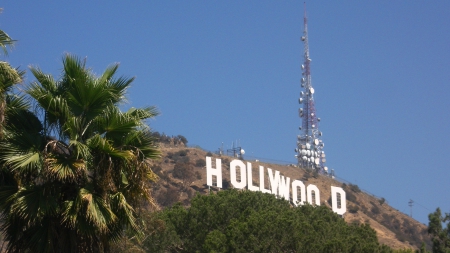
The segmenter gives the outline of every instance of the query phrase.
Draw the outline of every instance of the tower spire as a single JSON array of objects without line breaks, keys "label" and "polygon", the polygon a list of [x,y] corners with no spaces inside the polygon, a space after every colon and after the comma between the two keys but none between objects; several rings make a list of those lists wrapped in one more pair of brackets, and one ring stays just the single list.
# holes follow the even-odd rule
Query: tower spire
[{"label": "tower spire", "polygon": [[311,73],[310,66],[311,60],[309,51],[307,19],[306,10],[306,5],[305,3],[304,22],[304,31],[301,39],[304,44],[304,50],[303,63],[301,66],[302,73],[301,82],[301,89],[299,101],[301,108],[299,108],[299,116],[303,122],[300,128],[300,135],[297,136],[297,147],[295,150],[298,162],[298,166],[303,168],[316,170],[321,173],[328,174],[328,169],[325,165],[326,160],[324,151],[323,150],[324,144],[321,138],[322,134],[319,130],[319,125],[320,118],[317,117],[313,95],[314,93],[314,89],[311,82]]}]

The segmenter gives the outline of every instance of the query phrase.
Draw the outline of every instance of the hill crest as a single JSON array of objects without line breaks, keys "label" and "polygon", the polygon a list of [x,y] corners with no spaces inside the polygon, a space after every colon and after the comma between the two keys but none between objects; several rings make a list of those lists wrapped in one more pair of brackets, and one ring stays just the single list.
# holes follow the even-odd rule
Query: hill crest
[{"label": "hill crest", "polygon": [[[345,191],[347,196],[347,211],[343,217],[347,223],[368,223],[376,231],[379,242],[395,249],[410,248],[418,249],[422,242],[431,245],[426,226],[388,205],[384,200],[363,192],[356,185],[346,184],[325,176],[314,174],[303,169],[288,165],[282,165],[266,163],[256,160],[243,162],[251,162],[254,168],[260,166],[277,170],[286,177],[300,180],[306,184],[313,184],[319,187],[321,204],[331,208],[331,193],[330,186],[342,187]],[[236,158],[223,155],[219,156],[198,148],[187,147],[182,143],[160,144],[162,154],[160,159],[153,163],[154,170],[160,178],[153,190],[153,195],[161,209],[180,201],[186,206],[190,206],[190,200],[196,193],[205,194],[211,191],[219,191],[217,187],[207,187],[206,182],[206,165],[205,160],[206,156],[222,159],[223,188],[231,187],[229,169],[229,162]],[[254,178],[259,178],[259,170],[253,170],[254,185],[260,185]]]}]

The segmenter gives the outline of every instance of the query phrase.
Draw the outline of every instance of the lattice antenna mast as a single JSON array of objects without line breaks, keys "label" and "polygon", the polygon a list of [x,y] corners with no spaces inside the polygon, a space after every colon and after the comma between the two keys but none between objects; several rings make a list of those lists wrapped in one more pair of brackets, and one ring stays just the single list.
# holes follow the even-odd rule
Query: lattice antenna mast
[{"label": "lattice antenna mast", "polygon": [[299,116],[302,120],[302,126],[298,128],[301,130],[301,134],[297,136],[297,147],[295,150],[299,167],[316,170],[322,173],[328,173],[328,169],[325,165],[326,160],[324,151],[323,150],[324,144],[320,137],[322,134],[319,130],[318,124],[321,119],[317,117],[316,113],[313,94],[315,93],[311,83],[311,73],[310,66],[311,60],[309,51],[308,36],[308,25],[306,12],[306,8],[305,6],[304,23],[304,30],[303,35],[301,38],[304,44],[304,61],[301,66],[302,72],[300,97],[298,102],[303,106],[299,110]]}]

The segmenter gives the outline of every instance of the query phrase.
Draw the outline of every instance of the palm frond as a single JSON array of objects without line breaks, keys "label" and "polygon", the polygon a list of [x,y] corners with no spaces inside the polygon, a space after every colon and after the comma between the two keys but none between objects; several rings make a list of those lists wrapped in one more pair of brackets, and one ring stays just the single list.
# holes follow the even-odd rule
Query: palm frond
[{"label": "palm frond", "polygon": [[22,82],[22,77],[18,70],[10,66],[10,64],[6,62],[2,61],[0,61],[0,92],[3,93],[7,91],[15,84]]},{"label": "palm frond", "polygon": [[6,121],[6,130],[12,131],[16,133],[23,132],[31,134],[38,134],[44,129],[40,121],[34,113],[30,112],[27,108],[29,106],[25,99],[26,98],[14,97],[9,96],[7,100],[7,108],[5,117]]},{"label": "palm frond", "polygon": [[40,167],[35,165],[38,165],[40,161],[40,154],[36,152],[28,152],[30,153],[18,154],[9,156],[5,161],[5,165],[9,166],[11,169],[11,171],[19,171],[19,173],[26,173],[34,170]]},{"label": "palm frond", "polygon": [[72,151],[75,158],[76,157],[78,159],[82,159],[88,163],[88,162],[92,160],[92,154],[89,147],[84,143],[75,139],[70,139],[69,142],[69,147]]},{"label": "palm frond", "polygon": [[122,221],[126,221],[126,225],[136,232],[138,232],[139,228],[136,222],[134,210],[130,204],[127,201],[124,195],[120,192],[117,193],[110,196],[112,209],[115,211]]},{"label": "palm frond", "polygon": [[153,106],[148,106],[150,107],[140,108],[130,108],[126,113],[131,116],[136,118],[137,119],[143,120],[151,118],[153,118],[159,115],[159,111],[158,111],[157,107]]},{"label": "palm frond", "polygon": [[73,158],[69,158],[62,155],[54,155],[45,159],[46,165],[46,171],[49,177],[63,182],[72,182],[79,181],[85,179],[86,175],[86,165],[84,161],[80,159]]},{"label": "palm frond", "polygon": [[125,102],[125,97],[126,91],[134,80],[136,78],[132,77],[132,78],[121,77],[117,79],[111,79],[107,84],[107,88],[113,97],[113,104],[116,104],[120,102]]},{"label": "palm frond", "polygon": [[87,144],[91,149],[100,151],[104,154],[114,157],[122,159],[130,159],[133,157],[133,153],[131,151],[125,150],[126,151],[119,150],[113,147],[108,140],[104,138],[99,135],[96,135],[86,141]]},{"label": "palm frond", "polygon": [[57,248],[58,241],[55,239],[61,236],[55,229],[55,225],[52,224],[52,220],[46,217],[38,224],[29,224],[23,234],[22,238],[26,238],[26,240],[22,240],[18,242],[15,242],[15,244],[19,244],[21,249],[28,249],[34,252],[55,252]]},{"label": "palm frond", "polygon": [[46,119],[49,125],[59,124],[58,123],[62,124],[66,121],[70,114],[70,110],[66,99],[58,88],[53,87],[53,84],[48,84],[49,90],[38,82],[33,82],[26,88],[26,93],[31,96],[46,113]]},{"label": "palm frond", "polygon": [[13,196],[18,192],[19,188],[17,185],[11,184],[9,185],[2,185],[0,188],[0,207],[5,210],[9,210],[7,211],[9,212],[11,206],[14,202],[14,198],[11,197]]},{"label": "palm frond", "polygon": [[16,40],[12,40],[8,34],[2,30],[0,30],[0,46],[2,49],[5,55],[8,55],[7,46],[12,47],[14,45],[15,41]]},{"label": "palm frond", "polygon": [[55,215],[57,211],[58,205],[56,200],[54,191],[57,191],[57,189],[49,189],[43,186],[35,185],[36,186],[24,187],[20,188],[18,192],[10,197],[10,201],[14,201],[11,207],[11,213],[12,213],[21,219],[29,221],[31,223],[35,223],[40,221],[46,216],[50,216]]},{"label": "palm frond", "polygon": [[4,164],[9,170],[27,174],[31,172],[32,173],[36,173],[40,171],[42,161],[41,156],[40,150],[42,150],[43,145],[42,137],[38,134],[31,132],[12,132],[8,131],[6,136],[4,140],[0,142],[0,148],[3,152],[0,152],[0,163]]},{"label": "palm frond", "polygon": [[57,84],[52,75],[43,73],[42,70],[37,67],[32,67],[31,65],[30,70],[31,72],[45,91],[55,95],[58,93],[58,89]]},{"label": "palm frond", "polygon": [[6,96],[7,106],[7,110],[29,110],[30,108],[30,104],[26,97],[15,94],[7,94]]},{"label": "palm frond", "polygon": [[109,82],[116,72],[119,66],[120,65],[116,63],[109,66],[107,68],[103,73],[99,80],[100,82],[104,83]]},{"label": "palm frond", "polygon": [[121,113],[117,107],[109,107],[105,112],[103,119],[103,124],[102,128],[103,128],[107,137],[115,139],[113,135],[119,135],[119,138],[123,137],[127,133],[134,130],[137,127],[142,125],[142,122],[138,119],[134,118],[129,115]]},{"label": "palm frond", "polygon": [[156,159],[160,158],[160,152],[155,144],[155,140],[151,133],[148,129],[137,131],[130,131],[126,136],[122,143],[126,146],[138,153],[136,155],[145,159]]},{"label": "palm frond", "polygon": [[64,214],[63,221],[74,226],[82,219],[85,217],[90,224],[95,226],[91,230],[105,233],[109,230],[108,226],[115,222],[117,219],[117,217],[103,199],[89,190],[85,188],[81,188],[78,192],[77,198],[73,201],[67,201],[65,205],[65,209]]}]

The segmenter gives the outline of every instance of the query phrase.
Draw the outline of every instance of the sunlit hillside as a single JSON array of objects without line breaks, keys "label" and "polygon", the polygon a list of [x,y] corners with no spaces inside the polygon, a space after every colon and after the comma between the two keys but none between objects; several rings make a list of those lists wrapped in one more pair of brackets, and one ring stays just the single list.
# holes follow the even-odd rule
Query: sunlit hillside
[{"label": "sunlit hillside", "polygon": [[[269,164],[254,160],[244,162],[250,162],[254,168],[261,166],[277,170],[286,177],[303,181],[305,185],[314,184],[319,188],[320,192],[321,205],[331,206],[331,186],[341,187],[346,191],[347,199],[347,213],[343,216],[348,223],[368,223],[376,231],[380,242],[396,249],[407,248],[417,248],[424,242],[429,245],[431,244],[427,231],[427,227],[419,222],[390,206],[384,200],[363,192],[357,185],[348,185],[328,177],[320,175],[289,165]],[[162,157],[154,163],[153,168],[160,178],[154,189],[153,193],[160,208],[170,206],[177,202],[181,202],[186,206],[190,205],[190,200],[196,193],[204,194],[220,190],[215,187],[209,188],[206,184],[206,173],[205,160],[206,156],[222,159],[223,188],[231,187],[230,181],[229,164],[236,157],[222,156],[197,148],[186,147],[182,142],[172,142],[161,145]],[[253,177],[254,185],[258,185],[259,171],[253,168]],[[269,184],[267,177],[265,185]]]}]

